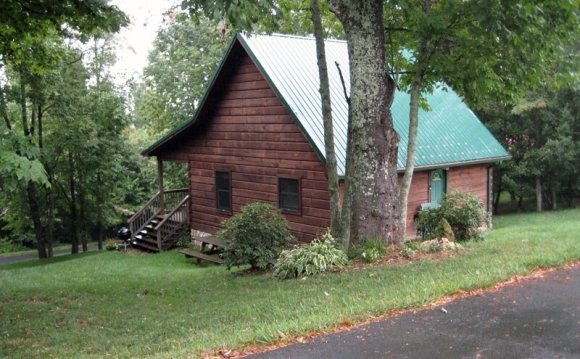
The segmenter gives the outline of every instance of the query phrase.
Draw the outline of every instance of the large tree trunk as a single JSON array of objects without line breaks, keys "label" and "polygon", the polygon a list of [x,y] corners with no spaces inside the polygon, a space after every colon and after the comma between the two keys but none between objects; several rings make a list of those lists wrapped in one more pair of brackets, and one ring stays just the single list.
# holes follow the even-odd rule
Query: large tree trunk
[{"label": "large tree trunk", "polygon": [[543,197],[541,179],[538,175],[535,180],[536,200],[536,211],[538,212],[542,212],[543,208],[542,207],[542,195]]},{"label": "large tree trunk", "polygon": [[387,72],[385,47],[384,42],[383,1],[331,0],[331,5],[344,27],[348,43],[350,65],[351,85],[350,108],[351,112],[349,157],[347,161],[346,177],[350,184],[351,196],[351,242],[355,242],[368,238],[378,238],[387,243],[398,243],[402,236],[402,229],[400,225],[399,196],[397,177],[397,155],[398,137],[394,129],[390,108],[394,96],[395,84]]},{"label": "large tree trunk", "polygon": [[321,95],[321,106],[324,128],[326,167],[326,171],[330,200],[330,209],[331,229],[332,235],[336,238],[342,238],[341,207],[338,182],[337,165],[334,142],[333,123],[331,108],[331,103],[327,65],[325,53],[325,48],[319,0],[311,0],[311,6],[312,18],[314,26],[314,34],[316,41],[317,60],[319,73],[320,86],[319,91]]}]

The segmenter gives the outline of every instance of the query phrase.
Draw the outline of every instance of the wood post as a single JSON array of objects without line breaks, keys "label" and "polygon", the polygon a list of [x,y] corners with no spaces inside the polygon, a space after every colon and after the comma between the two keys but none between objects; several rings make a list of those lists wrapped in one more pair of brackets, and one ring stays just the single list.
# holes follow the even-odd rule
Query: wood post
[{"label": "wood post", "polygon": [[164,193],[163,172],[163,160],[158,157],[157,156],[158,174],[158,189],[160,194],[159,201],[159,205],[161,214],[165,213],[164,212]]}]

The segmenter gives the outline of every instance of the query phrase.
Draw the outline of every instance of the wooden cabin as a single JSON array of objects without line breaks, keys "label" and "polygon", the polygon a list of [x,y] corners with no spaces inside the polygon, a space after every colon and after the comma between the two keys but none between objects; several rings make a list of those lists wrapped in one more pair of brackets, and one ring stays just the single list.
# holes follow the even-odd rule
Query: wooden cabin
[{"label": "wooden cabin", "polygon": [[[329,198],[324,166],[324,139],[314,38],[276,35],[247,37],[239,34],[233,38],[193,119],[186,121],[145,150],[142,154],[156,157],[159,165],[159,193],[132,219],[131,226],[134,234],[144,231],[158,241],[151,246],[161,250],[172,243],[170,237],[187,230],[214,233],[221,228],[221,222],[240,210],[246,204],[257,201],[269,202],[279,207],[286,218],[294,235],[301,240],[309,241],[329,227]],[[491,191],[491,164],[510,158],[508,154],[453,90],[439,88],[427,97],[431,111],[421,110],[415,171],[409,199],[406,235],[415,235],[413,219],[421,205],[438,202],[445,192],[453,190],[474,192],[490,208]],[[327,40],[326,45],[339,175],[344,175],[348,108],[335,62],[339,63],[348,88],[349,78],[347,45],[344,41]],[[409,95],[398,91],[392,109],[395,127],[401,138],[398,167],[402,177],[406,155],[406,142],[408,127]],[[165,161],[185,162],[189,169],[189,189],[175,191],[163,189],[163,165]]]}]

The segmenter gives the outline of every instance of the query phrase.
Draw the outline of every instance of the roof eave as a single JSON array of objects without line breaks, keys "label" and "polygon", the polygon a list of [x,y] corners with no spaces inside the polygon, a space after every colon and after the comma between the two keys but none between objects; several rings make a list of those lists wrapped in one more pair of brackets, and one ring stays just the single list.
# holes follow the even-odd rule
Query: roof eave
[{"label": "roof eave", "polygon": [[[507,155],[483,158],[463,161],[446,162],[426,165],[421,165],[413,167],[415,171],[421,171],[434,169],[441,168],[448,168],[466,166],[470,165],[487,164],[496,163],[513,159],[510,154]],[[398,168],[397,170],[399,173],[404,172],[405,168]]]}]

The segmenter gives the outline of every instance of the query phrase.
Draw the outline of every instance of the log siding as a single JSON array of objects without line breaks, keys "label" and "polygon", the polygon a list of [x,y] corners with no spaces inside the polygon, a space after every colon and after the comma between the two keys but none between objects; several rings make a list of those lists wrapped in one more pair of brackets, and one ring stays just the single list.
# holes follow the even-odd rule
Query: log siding
[{"label": "log siding", "polygon": [[211,109],[206,109],[197,131],[193,132],[177,145],[165,151],[161,156],[165,160],[179,160],[188,162],[191,199],[191,227],[195,230],[213,233],[222,228],[221,221],[231,216],[216,210],[215,171],[229,171],[231,176],[231,201],[233,213],[239,212],[244,205],[257,201],[269,202],[277,206],[279,201],[278,184],[279,178],[299,179],[300,188],[300,214],[284,213],[293,234],[301,241],[309,241],[326,229],[330,222],[330,210],[324,165],[279,99],[248,55],[241,52],[227,80],[213,99]]},{"label": "log siding", "polygon": [[[234,47],[209,94],[207,102],[203,106],[197,121],[184,132],[179,134],[154,154],[163,160],[189,163],[191,229],[213,233],[222,228],[221,221],[230,217],[231,213],[220,213],[216,208],[215,171],[230,171],[232,213],[236,213],[246,204],[257,201],[270,202],[278,207],[279,201],[278,184],[279,178],[289,178],[300,179],[300,214],[284,213],[294,234],[299,240],[309,241],[322,232],[330,225],[329,197],[324,166],[313,148],[256,65],[241,47]],[[447,191],[474,192],[484,204],[488,202],[487,173],[488,164],[449,168],[447,174]],[[422,203],[429,202],[429,171],[419,171],[414,174],[409,196],[406,236],[415,236],[414,217]],[[340,191],[344,189],[341,180]]]},{"label": "log siding", "polygon": [[[467,192],[472,192],[481,200],[485,210],[488,200],[488,187],[487,173],[488,165],[475,165],[477,166],[454,167],[448,169],[447,174],[447,194],[454,191]],[[408,204],[408,212],[406,223],[406,236],[414,236],[416,233],[414,222],[414,218],[420,207],[421,203],[429,202],[429,181],[430,171],[422,171],[414,173],[409,195]],[[403,177],[401,173],[399,180]]]}]

